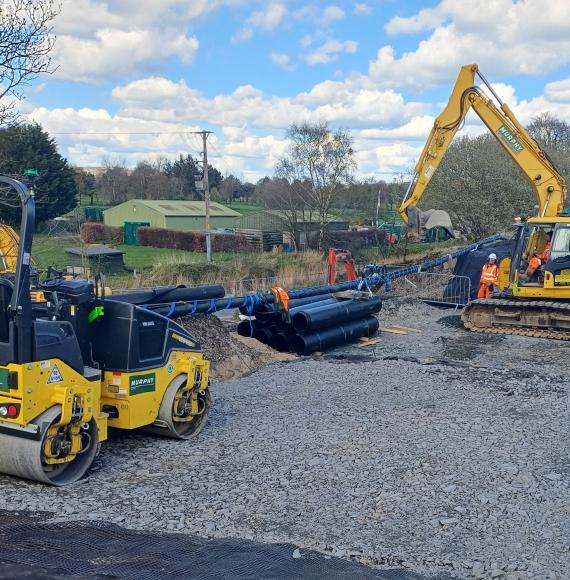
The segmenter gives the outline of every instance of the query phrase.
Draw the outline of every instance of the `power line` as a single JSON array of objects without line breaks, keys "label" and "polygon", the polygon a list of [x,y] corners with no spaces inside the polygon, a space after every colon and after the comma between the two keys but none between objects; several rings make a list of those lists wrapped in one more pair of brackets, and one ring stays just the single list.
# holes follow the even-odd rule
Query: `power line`
[{"label": "power line", "polygon": [[183,135],[192,134],[192,131],[187,131],[167,132],[161,131],[139,132],[93,132],[85,131],[83,132],[50,132],[51,135]]}]

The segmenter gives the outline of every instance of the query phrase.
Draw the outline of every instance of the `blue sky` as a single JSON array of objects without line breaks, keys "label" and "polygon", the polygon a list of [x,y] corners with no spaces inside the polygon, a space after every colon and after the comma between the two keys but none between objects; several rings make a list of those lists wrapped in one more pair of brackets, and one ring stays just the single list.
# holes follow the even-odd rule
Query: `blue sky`
[{"label": "blue sky", "polygon": [[[134,165],[138,160],[198,152],[199,141],[188,133],[202,128],[213,129],[211,160],[221,170],[251,181],[273,173],[273,166],[286,147],[284,131],[291,122],[324,121],[353,132],[360,176],[390,179],[414,165],[433,120],[445,102],[461,65],[476,62],[524,123],[546,110],[570,122],[570,3],[551,0],[399,0],[361,1],[251,0],[64,0],[62,10],[55,23],[57,73],[39,79],[28,91],[22,110],[56,137],[62,153],[78,166],[100,166],[104,159]],[[483,131],[476,119],[471,119],[464,130],[473,134]]]}]

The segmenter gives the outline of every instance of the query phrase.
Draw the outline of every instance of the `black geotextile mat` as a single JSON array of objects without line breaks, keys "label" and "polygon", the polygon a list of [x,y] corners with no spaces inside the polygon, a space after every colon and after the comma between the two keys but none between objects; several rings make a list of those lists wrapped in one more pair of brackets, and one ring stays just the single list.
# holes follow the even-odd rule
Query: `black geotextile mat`
[{"label": "black geotextile mat", "polygon": [[61,522],[53,523],[23,513],[1,512],[0,517],[0,579],[40,578],[45,579],[70,578],[120,578],[137,580],[169,578],[180,578],[196,580],[378,580],[427,580],[428,577],[398,569],[388,570],[377,570],[349,561],[336,558],[327,558],[319,553],[301,549],[302,558],[292,558],[296,546],[289,544],[266,544],[234,539],[209,539],[183,534],[166,534],[128,530],[115,525],[102,522]]}]

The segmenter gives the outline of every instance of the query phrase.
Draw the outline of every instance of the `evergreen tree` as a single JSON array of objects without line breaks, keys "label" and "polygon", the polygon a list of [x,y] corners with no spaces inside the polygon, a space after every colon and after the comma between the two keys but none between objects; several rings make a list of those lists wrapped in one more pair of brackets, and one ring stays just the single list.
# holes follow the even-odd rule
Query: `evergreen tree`
[{"label": "evergreen tree", "polygon": [[[58,152],[55,141],[37,123],[13,125],[0,129],[0,173],[25,181],[33,188],[36,201],[36,222],[41,222],[66,213],[76,207],[77,203],[74,170]],[[4,190],[0,200],[5,202],[0,207],[2,221],[13,224],[19,223],[19,211],[17,198],[8,199]],[[23,176],[26,169],[35,169],[39,175],[28,180]]]}]

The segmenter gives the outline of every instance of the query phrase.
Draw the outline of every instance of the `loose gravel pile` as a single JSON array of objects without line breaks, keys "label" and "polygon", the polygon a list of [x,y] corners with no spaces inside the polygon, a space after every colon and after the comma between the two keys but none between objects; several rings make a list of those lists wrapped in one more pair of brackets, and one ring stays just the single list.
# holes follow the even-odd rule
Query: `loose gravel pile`
[{"label": "loose gravel pile", "polygon": [[130,434],[117,434],[105,445],[87,481],[61,490],[0,476],[0,508],[55,512],[57,518],[105,520],[136,529],[180,531],[215,537],[235,537],[270,542],[290,542],[304,547],[374,565],[405,567],[421,573],[448,573],[461,578],[538,579],[570,578],[570,555],[567,368],[569,346],[537,339],[470,334],[462,328],[456,314],[411,301],[394,301],[380,313],[381,325],[398,324],[420,330],[406,335],[383,334],[383,342],[367,348],[338,349],[320,358],[274,363],[242,379],[213,385],[214,405],[210,421],[195,442],[179,442]]},{"label": "loose gravel pile", "polygon": [[[204,355],[211,362],[210,377],[212,381],[225,381],[234,379],[247,375],[274,361],[291,360],[295,357],[286,353],[280,353],[254,339],[240,336],[236,333],[228,331],[228,323],[224,324],[216,315],[200,314],[181,318],[177,321],[183,326],[200,342]],[[230,327],[236,325],[229,323]]]}]

